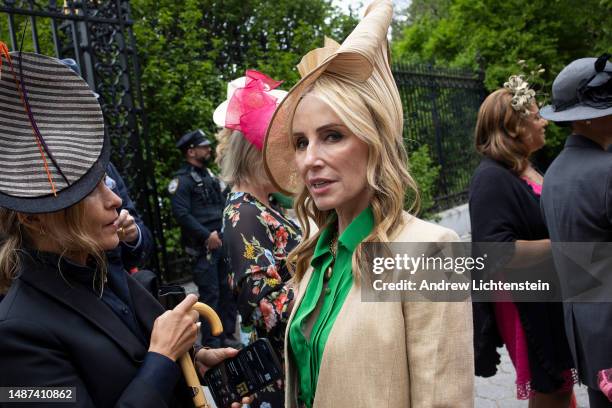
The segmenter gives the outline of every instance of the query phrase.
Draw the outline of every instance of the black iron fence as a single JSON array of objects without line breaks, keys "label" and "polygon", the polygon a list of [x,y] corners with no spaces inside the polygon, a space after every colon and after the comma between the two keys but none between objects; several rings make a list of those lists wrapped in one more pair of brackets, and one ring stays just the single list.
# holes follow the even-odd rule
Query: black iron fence
[{"label": "black iron fence", "polygon": [[104,116],[106,129],[112,143],[112,160],[122,175],[130,189],[130,194],[146,223],[153,232],[157,248],[150,262],[152,269],[162,272],[166,263],[164,239],[161,226],[157,188],[153,174],[147,127],[139,81],[139,67],[132,30],[128,0],[21,0],[0,0],[0,39],[8,43],[12,50],[32,51],[61,58],[73,58],[80,66],[82,75],[91,87],[100,95],[99,99]]},{"label": "black iron fence", "polygon": [[467,190],[471,175],[478,162],[478,158],[473,146],[473,135],[478,109],[486,95],[481,72],[433,67],[428,65],[412,65],[394,64],[393,70],[403,103],[404,111],[404,136],[409,152],[424,144],[428,144],[434,162],[440,165],[440,172],[433,194],[435,203],[433,211],[443,210],[467,202]]}]

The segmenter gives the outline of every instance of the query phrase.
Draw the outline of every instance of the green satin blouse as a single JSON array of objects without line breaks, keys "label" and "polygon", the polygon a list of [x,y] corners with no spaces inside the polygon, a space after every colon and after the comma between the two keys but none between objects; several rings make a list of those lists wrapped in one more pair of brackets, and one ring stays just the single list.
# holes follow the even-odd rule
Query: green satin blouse
[{"label": "green satin blouse", "polygon": [[[352,258],[354,250],[361,241],[372,232],[374,221],[372,210],[368,207],[354,219],[338,239],[338,245],[335,263],[329,246],[335,234],[335,225],[323,230],[315,248],[311,264],[313,271],[305,293],[289,327],[289,347],[291,356],[297,368],[299,391],[298,399],[308,408],[312,407],[314,399],[319,370],[326,342],[336,319],[353,284],[352,265]],[[318,316],[311,316],[315,319],[309,338],[304,335],[303,326],[305,322],[315,310],[321,296],[325,296]],[[324,273],[333,263],[333,271],[326,290],[322,293],[324,285]]]}]

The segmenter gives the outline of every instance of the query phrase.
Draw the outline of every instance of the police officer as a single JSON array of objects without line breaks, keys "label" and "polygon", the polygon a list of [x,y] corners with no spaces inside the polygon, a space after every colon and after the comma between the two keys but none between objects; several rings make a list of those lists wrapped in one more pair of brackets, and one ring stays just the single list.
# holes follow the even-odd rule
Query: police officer
[{"label": "police officer", "polygon": [[232,345],[231,334],[235,326],[236,313],[228,282],[228,273],[222,251],[221,229],[222,225],[222,215],[225,203],[225,197],[220,182],[207,167],[211,154],[211,144],[202,130],[197,129],[184,135],[175,145],[183,152],[186,163],[175,173],[175,177],[168,186],[168,190],[171,195],[172,211],[182,231],[182,237],[186,252],[192,260],[192,270],[194,282],[197,285],[201,301],[212,307],[219,314],[228,337],[220,339],[212,337],[208,325],[203,321],[202,328],[202,344],[212,347],[218,347],[222,343]]}]

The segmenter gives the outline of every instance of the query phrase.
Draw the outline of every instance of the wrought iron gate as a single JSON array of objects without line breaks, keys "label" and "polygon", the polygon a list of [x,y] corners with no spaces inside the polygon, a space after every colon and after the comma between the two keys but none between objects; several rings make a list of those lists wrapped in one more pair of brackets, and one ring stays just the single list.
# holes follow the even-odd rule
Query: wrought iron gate
[{"label": "wrought iron gate", "polygon": [[479,160],[474,147],[473,136],[479,107],[487,94],[483,82],[484,74],[481,72],[433,67],[429,65],[412,65],[394,64],[393,71],[400,93],[404,109],[404,135],[409,152],[424,144],[429,145],[434,162],[440,165],[440,174],[434,195],[435,203],[434,211],[440,211],[467,202],[467,190],[471,176]]},{"label": "wrought iron gate", "polygon": [[19,49],[23,41],[23,51],[32,51],[61,58],[73,58],[79,63],[83,77],[98,94],[112,148],[112,161],[116,165],[129,188],[131,196],[155,238],[157,248],[150,260],[150,267],[160,274],[164,274],[166,262],[164,239],[160,219],[158,199],[142,97],[139,79],[140,73],[130,17],[129,1],[125,0],[37,0],[0,0],[0,38],[14,50]]}]

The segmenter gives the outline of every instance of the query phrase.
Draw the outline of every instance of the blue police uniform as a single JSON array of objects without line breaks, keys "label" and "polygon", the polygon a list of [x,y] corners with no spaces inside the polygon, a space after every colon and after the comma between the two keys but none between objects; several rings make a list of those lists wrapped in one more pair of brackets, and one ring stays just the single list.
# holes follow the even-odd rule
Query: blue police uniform
[{"label": "blue police uniform", "polygon": [[[226,333],[230,336],[235,326],[236,310],[228,282],[228,272],[221,247],[209,252],[206,247],[206,242],[212,232],[216,231],[220,236],[222,224],[222,216],[226,198],[219,181],[208,168],[201,168],[185,163],[176,173],[168,188],[171,195],[172,212],[182,231],[182,241],[186,252],[192,260],[192,269],[193,279],[198,288],[200,301],[212,307],[220,316]],[[176,145],[183,150],[192,147],[210,145],[200,130],[185,135]],[[203,321],[202,328],[202,343],[209,346],[220,346],[222,340],[211,337],[208,325]]]},{"label": "blue police uniform", "polygon": [[204,248],[204,244],[214,230],[220,233],[222,224],[222,214],[225,201],[219,181],[206,169],[199,168],[186,163],[175,173],[175,177],[171,183],[170,189],[173,213],[182,229],[183,235],[183,242],[189,255],[196,256]]}]

